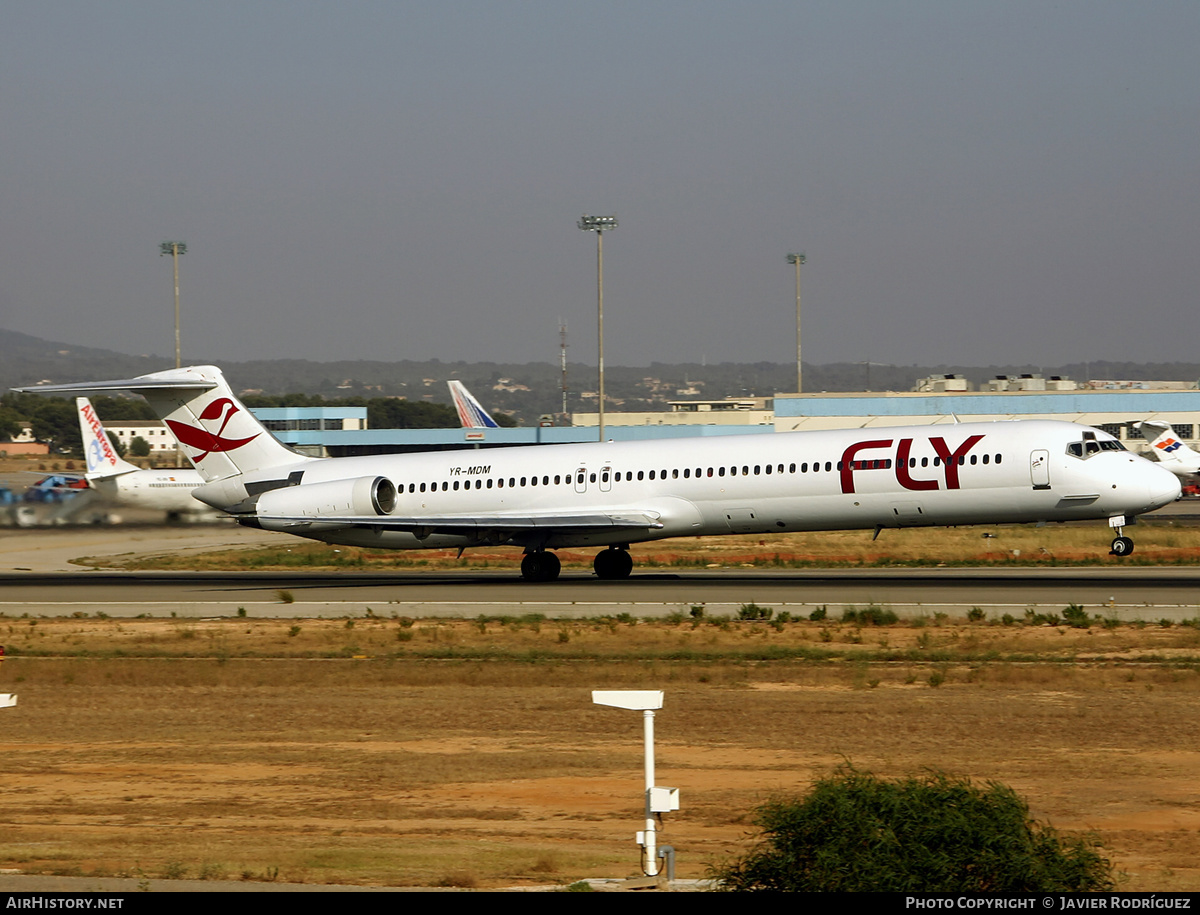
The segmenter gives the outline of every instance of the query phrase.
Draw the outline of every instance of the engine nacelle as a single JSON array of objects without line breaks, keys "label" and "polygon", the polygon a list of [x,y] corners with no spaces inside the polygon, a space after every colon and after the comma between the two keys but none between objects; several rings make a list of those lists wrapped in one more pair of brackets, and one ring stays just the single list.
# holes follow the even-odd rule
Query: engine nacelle
[{"label": "engine nacelle", "polygon": [[289,486],[263,493],[257,501],[257,514],[261,516],[300,517],[383,515],[389,514],[396,506],[397,492],[393,483],[385,477],[378,476]]}]

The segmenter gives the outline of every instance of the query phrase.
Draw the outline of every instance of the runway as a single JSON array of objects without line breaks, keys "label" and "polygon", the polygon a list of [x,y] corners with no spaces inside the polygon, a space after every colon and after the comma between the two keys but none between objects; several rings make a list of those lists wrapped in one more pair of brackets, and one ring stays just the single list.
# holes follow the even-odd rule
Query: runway
[{"label": "runway", "polygon": [[1132,620],[1189,619],[1200,616],[1200,570],[1146,568],[1033,570],[957,569],[927,570],[698,571],[683,574],[646,572],[618,582],[598,580],[590,574],[569,572],[553,583],[526,583],[514,572],[403,573],[399,574],[255,572],[233,573],[10,573],[0,575],[0,612],[8,616],[59,616],[107,614],[112,617],[161,616],[200,617],[240,615],[283,618],[363,616],[458,617],[540,614],[554,618],[580,618],[628,613],[640,617],[663,617],[701,607],[707,616],[735,614],[749,602],[806,617],[822,605],[834,619],[847,607],[882,606],[906,617],[945,613],[957,618],[976,606],[990,616],[1022,616],[1027,609],[1058,611],[1074,602],[1091,612]]},{"label": "runway", "polygon": [[583,571],[566,571],[556,583],[526,583],[516,570],[381,573],[231,572],[113,572],[102,568],[112,556],[294,543],[289,537],[224,524],[180,527],[44,529],[0,534],[0,612],[9,617],[79,615],[197,617],[245,615],[284,618],[365,616],[445,617],[516,616],[539,613],[548,617],[577,618],[627,613],[639,617],[663,617],[701,607],[708,616],[733,615],[750,602],[806,617],[821,606],[836,620],[846,607],[882,606],[906,618],[941,613],[960,618],[976,606],[990,617],[1023,616],[1026,610],[1059,612],[1070,603],[1083,605],[1090,612],[1130,620],[1191,619],[1200,616],[1200,567],[1128,567],[779,570],[638,570],[626,581],[602,581]]}]

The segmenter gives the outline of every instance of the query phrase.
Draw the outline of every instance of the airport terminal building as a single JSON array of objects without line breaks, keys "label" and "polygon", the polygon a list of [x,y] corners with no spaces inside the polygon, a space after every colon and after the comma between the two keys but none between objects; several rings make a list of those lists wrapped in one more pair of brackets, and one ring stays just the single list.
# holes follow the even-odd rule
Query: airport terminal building
[{"label": "airport terminal building", "polygon": [[[1169,422],[1180,438],[1200,451],[1200,390],[1192,389],[1032,390],[989,392],[944,391],[778,394],[772,399],[731,401],[730,408],[710,400],[694,411],[675,404],[669,414],[606,413],[606,438],[616,441],[897,426],[1037,418],[1065,420],[1099,428],[1122,440],[1131,451],[1147,451],[1149,446],[1135,425],[1142,420]],[[575,417],[585,422],[573,426],[470,429],[367,429],[366,408],[340,407],[254,408],[254,412],[279,440],[313,456],[335,456],[595,441],[594,415]],[[117,423],[106,427],[126,444],[136,434],[145,437],[157,452],[173,450],[174,442],[161,423]]]}]

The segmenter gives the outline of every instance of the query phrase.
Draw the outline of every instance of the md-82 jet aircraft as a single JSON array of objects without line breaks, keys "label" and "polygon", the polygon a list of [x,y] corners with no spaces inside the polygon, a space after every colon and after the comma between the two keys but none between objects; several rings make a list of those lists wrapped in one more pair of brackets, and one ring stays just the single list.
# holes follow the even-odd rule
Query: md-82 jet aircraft
[{"label": "md-82 jet aircraft", "polygon": [[1180,480],[1163,468],[1129,452],[1108,433],[1063,421],[1025,421],[784,433],[664,441],[610,442],[320,459],[297,454],[273,438],[234,395],[217,367],[195,366],[115,381],[19,389],[34,392],[133,390],[143,394],[178,439],[205,482],[192,495],[247,525],[336,544],[393,549],[460,548],[505,544],[523,546],[522,576],[529,580],[554,580],[560,571],[554,548],[603,547],[593,562],[597,577],[616,580],[631,574],[628,544],[680,536],[907,527],[1107,519],[1116,532],[1111,552],[1125,556],[1134,546],[1122,529],[1138,515],[1174,501],[1180,495]]},{"label": "md-82 jet aircraft", "polygon": [[192,491],[206,482],[196,469],[141,470],[119,456],[88,398],[77,397],[76,402],[87,469],[85,477],[89,485],[105,502],[132,507],[165,511],[169,519],[185,515],[212,514],[211,507],[192,498]]}]

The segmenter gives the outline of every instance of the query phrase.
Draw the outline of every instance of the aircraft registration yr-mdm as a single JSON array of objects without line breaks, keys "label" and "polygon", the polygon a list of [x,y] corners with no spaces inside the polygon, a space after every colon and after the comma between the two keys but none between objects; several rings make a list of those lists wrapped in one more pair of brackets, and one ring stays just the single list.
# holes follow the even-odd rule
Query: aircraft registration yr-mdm
[{"label": "aircraft registration yr-mdm", "polygon": [[627,578],[632,568],[628,544],[682,536],[888,528],[1107,519],[1115,532],[1111,553],[1126,556],[1134,547],[1122,529],[1138,515],[1168,504],[1181,494],[1177,476],[1126,449],[1104,431],[1067,422],[1034,420],[786,433],[663,441],[519,446],[499,449],[319,459],[296,453],[275,439],[238,400],[216,366],[195,366],[115,381],[32,387],[21,391],[83,393],[131,390],[142,393],[177,438],[204,482],[191,495],[247,525],[336,544],[391,549],[464,548],[506,544],[523,547],[522,576],[531,581],[554,580],[560,570],[555,548],[602,547],[593,564],[600,579]]}]

